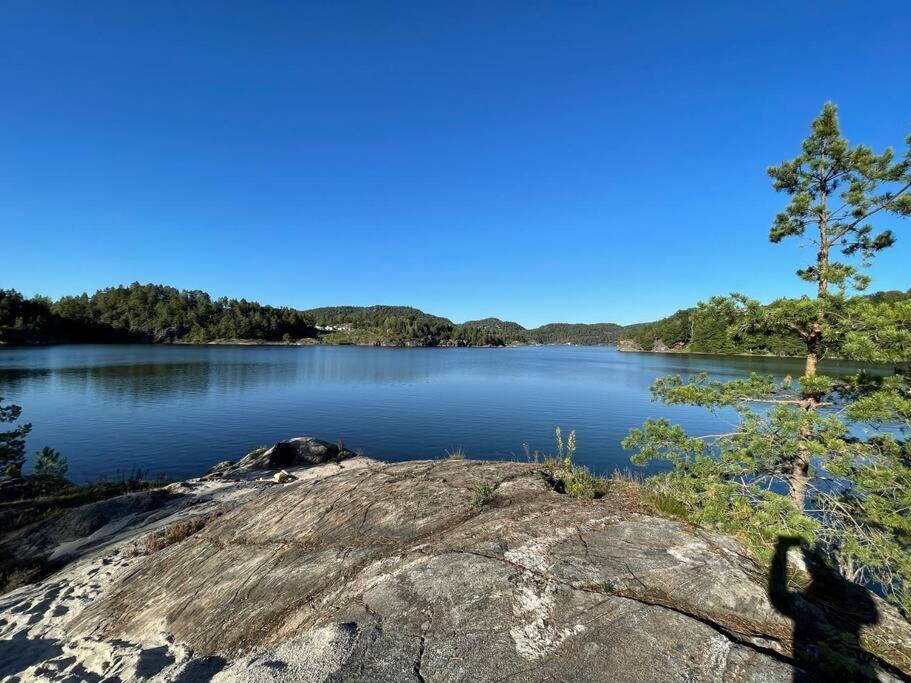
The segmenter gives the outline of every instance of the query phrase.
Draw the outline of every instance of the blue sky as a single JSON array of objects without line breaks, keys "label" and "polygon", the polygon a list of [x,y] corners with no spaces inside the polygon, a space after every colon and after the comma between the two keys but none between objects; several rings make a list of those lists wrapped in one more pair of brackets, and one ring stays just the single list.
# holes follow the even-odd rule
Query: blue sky
[{"label": "blue sky", "polygon": [[[765,300],[806,291],[792,272],[812,255],[810,248],[767,243],[768,225],[786,199],[772,191],[763,169],[796,154],[809,122],[827,99],[839,103],[843,130],[850,141],[903,150],[911,128],[911,7],[905,2],[522,3],[50,2],[11,0],[0,8],[0,228],[3,247],[0,286],[56,296],[132,281],[155,282],[301,308],[340,304],[409,304],[458,321],[493,315],[531,325],[549,321],[637,321],[655,318],[714,294],[737,290]],[[897,247],[876,260],[874,289],[911,287],[911,221],[903,222]]]}]

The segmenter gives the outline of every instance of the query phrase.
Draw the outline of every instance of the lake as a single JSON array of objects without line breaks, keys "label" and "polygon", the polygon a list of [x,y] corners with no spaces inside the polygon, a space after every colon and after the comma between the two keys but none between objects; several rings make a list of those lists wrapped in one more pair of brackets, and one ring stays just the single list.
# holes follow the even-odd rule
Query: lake
[{"label": "lake", "polygon": [[[139,468],[148,474],[182,478],[201,474],[218,461],[239,458],[254,447],[301,434],[335,442],[342,438],[346,446],[367,455],[390,460],[439,458],[460,446],[469,458],[524,459],[523,444],[552,453],[554,426],[578,432],[577,460],[601,474],[629,466],[629,454],[619,446],[627,431],[649,417],[664,416],[681,423],[694,434],[727,431],[732,415],[713,416],[700,409],[652,404],[649,387],[658,375],[708,372],[719,378],[735,378],[751,371],[780,376],[802,374],[802,361],[792,359],[621,353],[612,348],[555,346],[494,349],[394,349],[363,347],[97,345],[0,349],[0,396],[23,407],[22,419],[33,424],[28,453],[47,445],[59,450],[68,458],[70,478],[80,482],[127,474]],[[851,366],[828,365],[829,371],[844,372]]]}]

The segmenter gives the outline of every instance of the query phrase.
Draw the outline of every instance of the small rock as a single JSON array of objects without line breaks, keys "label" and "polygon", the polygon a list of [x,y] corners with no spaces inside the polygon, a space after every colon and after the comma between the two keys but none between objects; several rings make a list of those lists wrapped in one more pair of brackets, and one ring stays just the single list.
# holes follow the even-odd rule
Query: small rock
[{"label": "small rock", "polygon": [[289,473],[285,470],[282,470],[273,475],[272,480],[275,483],[281,484],[296,480],[297,478]]}]

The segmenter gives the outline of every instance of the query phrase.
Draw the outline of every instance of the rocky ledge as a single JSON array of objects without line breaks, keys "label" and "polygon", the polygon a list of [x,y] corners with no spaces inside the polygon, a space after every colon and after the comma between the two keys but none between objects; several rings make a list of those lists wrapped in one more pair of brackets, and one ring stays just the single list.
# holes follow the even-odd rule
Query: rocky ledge
[{"label": "rocky ledge", "polygon": [[[307,681],[607,680],[612,681],[788,681],[802,674],[792,665],[793,623],[770,605],[762,574],[735,539],[644,513],[630,485],[620,483],[602,499],[584,502],[556,492],[542,467],[523,463],[444,460],[382,463],[316,440],[300,438],[216,467],[205,477],[70,510],[50,523],[20,530],[0,540],[0,551],[55,561],[62,567],[43,581],[0,596],[0,680]],[[911,670],[911,625],[878,600],[880,619],[860,632],[862,643],[877,655],[872,670],[882,680],[896,680]]]}]

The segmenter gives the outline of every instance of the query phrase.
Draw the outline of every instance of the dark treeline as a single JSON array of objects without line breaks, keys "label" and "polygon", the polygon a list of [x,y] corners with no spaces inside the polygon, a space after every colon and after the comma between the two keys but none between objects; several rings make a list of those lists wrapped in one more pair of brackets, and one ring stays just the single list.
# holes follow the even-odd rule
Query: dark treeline
[{"label": "dark treeline", "polygon": [[63,297],[55,301],[45,297],[26,298],[15,290],[0,290],[0,344],[80,343],[202,343],[220,340],[258,340],[278,342],[317,341],[333,344],[360,344],[434,346],[503,346],[511,344],[546,343],[609,344],[615,342],[620,326],[609,324],[586,325],[554,324],[528,331],[517,323],[491,318],[458,324],[412,307],[396,306],[342,306],[300,310],[267,306],[241,299],[213,298],[205,292],[181,290],[163,285],[135,283],[101,290],[94,293]]},{"label": "dark treeline", "polygon": [[557,344],[608,345],[616,344],[621,332],[624,328],[618,324],[610,323],[580,324],[562,323],[552,323],[534,329],[528,330],[527,335],[531,341],[544,344]]},{"label": "dark treeline", "polygon": [[370,330],[390,340],[427,338],[442,339],[449,339],[454,329],[453,323],[447,319],[431,315],[413,307],[376,305],[367,307],[345,306],[316,308],[304,312],[315,320],[316,324],[322,327],[340,327],[350,330]]},{"label": "dark treeline", "polygon": [[219,339],[259,339],[277,341],[311,336],[315,334],[314,320],[309,316],[295,309],[264,306],[254,302],[226,298],[212,299],[206,292],[178,290],[168,286],[135,284],[100,290],[92,295],[67,296],[55,301],[41,297],[27,299],[14,290],[0,290],[0,342],[13,343],[94,342],[154,342],[179,341],[204,342]]},{"label": "dark treeline", "polygon": [[497,346],[526,340],[522,334],[501,334],[483,321],[458,325],[445,318],[428,314],[415,308],[398,306],[330,307],[302,311],[290,308],[267,306],[241,299],[213,298],[205,292],[180,290],[162,285],[135,283],[101,290],[91,295],[66,296],[56,301],[43,297],[26,298],[15,290],[0,290],[0,344],[181,342],[202,343],[218,340],[250,340],[281,341],[316,340],[332,343]]},{"label": "dark treeline", "polygon": [[[753,330],[743,325],[744,317],[741,310],[729,297],[715,297],[708,302],[692,308],[682,309],[667,317],[654,322],[628,326],[619,334],[621,347],[630,350],[658,350],[675,349],[701,353],[738,354],[760,354],[782,356],[800,356],[805,350],[803,341],[795,334],[784,331]],[[911,300],[911,289],[905,292],[893,290],[879,292],[855,298],[854,300],[888,306]],[[791,300],[781,300],[764,307],[770,310]]]},{"label": "dark treeline", "polygon": [[[717,297],[654,322],[625,326],[609,323],[583,324],[553,323],[529,330],[514,322],[490,318],[458,324],[409,306],[342,306],[301,310],[263,305],[242,299],[213,298],[205,292],[181,290],[163,285],[134,283],[55,300],[44,297],[26,298],[14,290],[0,290],[0,344],[181,342],[202,343],[220,340],[258,340],[274,342],[316,341],[333,344],[370,344],[400,346],[503,346],[513,344],[558,344],[611,345],[620,342],[625,350],[655,350],[674,349],[694,352],[731,354],[746,353],[788,356],[801,354],[802,342],[793,335],[743,328],[743,312],[731,298]],[[856,300],[891,307],[911,299],[911,290],[878,292]]]}]

